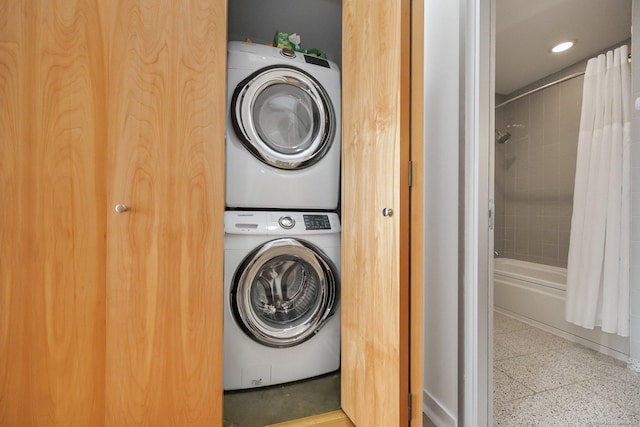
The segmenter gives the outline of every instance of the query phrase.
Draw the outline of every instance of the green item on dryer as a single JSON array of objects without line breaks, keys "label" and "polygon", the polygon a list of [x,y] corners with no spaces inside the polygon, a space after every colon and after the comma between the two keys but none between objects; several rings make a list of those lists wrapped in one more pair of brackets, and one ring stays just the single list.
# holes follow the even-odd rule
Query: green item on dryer
[{"label": "green item on dryer", "polygon": [[326,53],[323,52],[318,49],[306,49],[302,51],[302,52],[309,55],[313,55],[323,59],[327,59],[327,57]]},{"label": "green item on dryer", "polygon": [[276,32],[274,37],[273,46],[279,48],[288,48],[297,51],[301,51],[301,45],[300,47],[301,40],[299,35],[295,33],[281,32]]}]

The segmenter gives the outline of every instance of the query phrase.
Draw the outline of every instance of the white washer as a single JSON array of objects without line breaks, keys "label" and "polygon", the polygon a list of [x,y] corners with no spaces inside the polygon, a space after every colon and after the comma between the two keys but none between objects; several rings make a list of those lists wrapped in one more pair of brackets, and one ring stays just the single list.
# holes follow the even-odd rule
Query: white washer
[{"label": "white washer", "polygon": [[252,388],[295,381],[335,371],[340,367],[340,317],[339,306],[340,224],[337,214],[322,212],[290,212],[226,211],[225,216],[225,256],[224,287],[225,299],[224,322],[224,348],[223,389],[228,390]]},{"label": "white washer", "polygon": [[231,208],[306,209],[335,210],[338,206],[340,182],[341,120],[341,94],[340,71],[334,62],[290,50],[240,42],[228,42],[227,82],[226,155],[226,205]]}]

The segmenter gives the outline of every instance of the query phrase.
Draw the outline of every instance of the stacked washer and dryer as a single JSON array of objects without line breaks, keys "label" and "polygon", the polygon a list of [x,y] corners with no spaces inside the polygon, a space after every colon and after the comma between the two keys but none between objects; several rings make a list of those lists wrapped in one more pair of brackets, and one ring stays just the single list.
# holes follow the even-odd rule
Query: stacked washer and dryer
[{"label": "stacked washer and dryer", "polygon": [[301,380],[337,370],[340,365],[340,223],[337,211],[340,194],[341,110],[340,71],[334,62],[290,50],[240,42],[229,42],[228,48],[227,91],[225,252],[224,367],[223,385],[225,390],[246,389]]}]

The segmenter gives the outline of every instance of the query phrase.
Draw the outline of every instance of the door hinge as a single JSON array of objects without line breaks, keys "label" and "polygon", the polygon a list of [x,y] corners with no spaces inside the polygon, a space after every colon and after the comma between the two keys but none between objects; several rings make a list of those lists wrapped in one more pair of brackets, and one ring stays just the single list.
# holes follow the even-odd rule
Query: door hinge
[{"label": "door hinge", "polygon": [[408,397],[408,421],[411,422],[412,416],[412,394],[413,393],[409,392]]},{"label": "door hinge", "polygon": [[495,203],[493,199],[489,199],[489,229],[492,230],[494,229],[495,221]]},{"label": "door hinge", "polygon": [[413,169],[412,165],[413,165],[412,161],[409,161],[408,170],[408,180],[410,189],[412,187],[413,179]]}]

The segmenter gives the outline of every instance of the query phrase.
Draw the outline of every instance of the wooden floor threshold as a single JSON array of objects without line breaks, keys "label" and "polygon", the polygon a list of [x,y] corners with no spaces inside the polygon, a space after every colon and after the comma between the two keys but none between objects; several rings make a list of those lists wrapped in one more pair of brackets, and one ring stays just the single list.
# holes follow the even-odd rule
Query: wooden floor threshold
[{"label": "wooden floor threshold", "polygon": [[266,427],[305,427],[309,426],[330,427],[354,427],[354,425],[342,410],[335,411],[323,414],[307,417],[300,419],[285,422],[271,425]]}]

